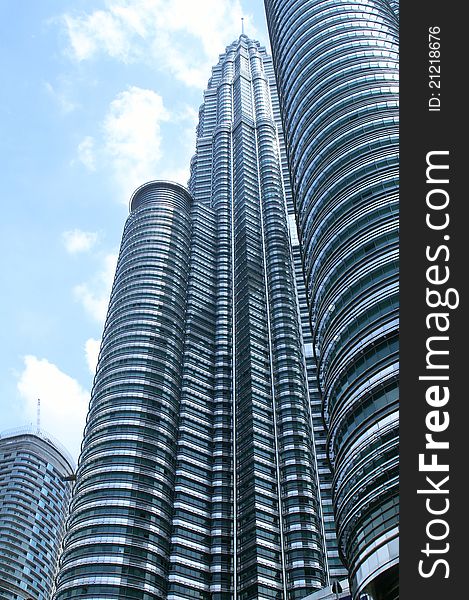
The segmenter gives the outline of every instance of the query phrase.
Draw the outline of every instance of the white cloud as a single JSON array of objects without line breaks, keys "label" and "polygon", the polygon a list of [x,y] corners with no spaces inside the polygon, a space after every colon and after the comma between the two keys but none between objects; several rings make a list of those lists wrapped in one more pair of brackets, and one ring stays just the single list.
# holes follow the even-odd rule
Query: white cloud
[{"label": "white cloud", "polygon": [[198,120],[198,111],[194,110],[191,106],[186,105],[171,114],[171,125],[174,126],[178,133],[178,150],[176,160],[172,160],[165,157],[165,161],[160,161],[157,174],[159,179],[163,179],[173,181],[186,186],[190,175],[190,162],[195,150],[195,131]]},{"label": "white cloud", "polygon": [[98,238],[98,234],[94,232],[86,232],[78,229],[66,231],[62,232],[62,239],[68,253],[73,254],[89,251],[96,243]]},{"label": "white cloud", "polygon": [[84,284],[79,284],[74,287],[74,295],[76,299],[80,301],[87,313],[94,319],[99,322],[103,322],[106,316],[107,304],[107,298],[103,295],[97,293],[91,289],[89,284],[83,283]]},{"label": "white cloud", "polygon": [[80,61],[90,59],[100,48],[106,53],[113,57],[125,60],[130,50],[129,43],[130,39],[127,31],[127,27],[123,27],[119,19],[114,17],[111,11],[98,10],[89,15],[78,17],[72,17],[69,15],[64,15],[63,19],[68,33],[70,44],[70,53],[76,60]]},{"label": "white cloud", "polygon": [[125,203],[136,187],[149,180],[154,179],[158,162],[161,157],[161,146],[162,138],[160,126],[162,122],[169,120],[170,115],[164,106],[161,96],[154,91],[135,87],[131,87],[118,95],[111,103],[103,124],[103,158],[111,167]]},{"label": "white cloud", "polygon": [[[109,170],[117,192],[116,197],[126,206],[131,195],[136,188],[147,181],[163,176],[158,170],[161,157],[163,140],[161,125],[170,120],[178,122],[192,118],[192,114],[185,109],[178,115],[172,116],[165,107],[161,96],[154,91],[132,86],[117,95],[112,101],[100,127],[100,136],[86,136],[77,148],[78,159],[90,170]],[[165,160],[166,168],[169,162]],[[195,125],[191,131],[192,135]]]},{"label": "white cloud", "polygon": [[96,169],[95,144],[93,136],[86,136],[78,146],[77,151],[78,159],[87,169],[91,171],[95,171]]},{"label": "white cloud", "polygon": [[87,364],[91,374],[94,375],[96,371],[97,362],[100,348],[101,340],[97,339],[89,338],[85,343],[85,355]]},{"label": "white cloud", "polygon": [[178,79],[190,86],[205,87],[210,69],[225,46],[239,36],[241,19],[244,15],[246,31],[255,38],[256,32],[251,15],[243,11],[240,0],[207,0],[196,2],[188,0],[106,0],[105,9],[86,14],[77,15],[65,14],[62,19],[69,41],[68,53],[78,61],[84,61],[102,53],[126,63],[137,61],[145,61],[153,67],[165,70]]},{"label": "white cloud", "polygon": [[98,272],[90,281],[76,285],[73,289],[74,296],[83,306],[85,310],[93,319],[102,324],[105,319],[117,261],[117,254],[107,254],[102,260],[102,264],[101,268]]},{"label": "white cloud", "polygon": [[70,100],[66,92],[57,89],[50,83],[45,81],[44,86],[47,91],[57,104],[62,114],[67,114],[72,112],[77,109],[79,105],[74,102]]},{"label": "white cloud", "polygon": [[158,172],[158,179],[175,182],[184,186],[187,186],[190,174],[190,168],[188,163],[188,167],[174,168],[164,168]]},{"label": "white cloud", "polygon": [[24,356],[24,368],[18,379],[17,388],[21,396],[25,402],[24,409],[26,419],[33,424],[36,420],[37,398],[41,400],[41,428],[56,437],[76,459],[78,454],[81,442],[89,400],[89,392],[82,387],[77,380],[63,372],[54,364],[45,359],[40,359],[32,355]]}]

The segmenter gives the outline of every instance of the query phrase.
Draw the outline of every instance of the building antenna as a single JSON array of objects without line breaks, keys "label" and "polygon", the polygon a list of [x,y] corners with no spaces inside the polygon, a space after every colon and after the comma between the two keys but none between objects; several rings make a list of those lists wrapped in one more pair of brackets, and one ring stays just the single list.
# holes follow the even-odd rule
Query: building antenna
[{"label": "building antenna", "polygon": [[40,431],[40,399],[37,399],[37,433],[41,432]]},{"label": "building antenna", "polygon": [[244,17],[241,18],[242,26],[242,33],[244,36]]}]

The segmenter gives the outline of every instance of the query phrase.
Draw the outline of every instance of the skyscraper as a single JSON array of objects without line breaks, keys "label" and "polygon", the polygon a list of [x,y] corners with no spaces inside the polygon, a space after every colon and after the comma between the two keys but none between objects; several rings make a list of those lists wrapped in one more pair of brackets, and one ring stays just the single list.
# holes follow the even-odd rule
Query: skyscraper
[{"label": "skyscraper", "polygon": [[189,191],[177,184],[160,181],[146,183],[134,192],[126,222],[106,321],[58,579],[56,600],[71,598],[201,599],[208,600],[300,599],[326,585],[331,575],[344,573],[337,554],[325,456],[325,437],[320,417],[311,344],[306,321],[299,252],[288,180],[271,59],[257,43],[242,35],[220,57],[205,92],[198,125],[196,153],[192,162]]},{"label": "skyscraper", "polygon": [[60,447],[44,433],[25,428],[0,434],[0,597],[4,600],[24,600],[29,597],[38,600],[49,600],[51,596],[71,490],[70,478],[73,474],[74,463],[65,450]]},{"label": "skyscraper", "polygon": [[339,546],[349,570],[354,598],[365,592],[372,600],[397,598],[398,530],[398,95],[398,3],[390,0],[265,0],[304,266],[323,409],[328,430],[327,449],[334,470],[333,495]]}]

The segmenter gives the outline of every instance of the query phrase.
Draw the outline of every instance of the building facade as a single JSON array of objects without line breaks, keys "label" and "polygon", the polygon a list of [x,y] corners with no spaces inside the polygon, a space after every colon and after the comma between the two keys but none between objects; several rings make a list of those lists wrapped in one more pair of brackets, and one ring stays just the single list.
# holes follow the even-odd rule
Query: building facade
[{"label": "building facade", "polygon": [[337,578],[333,583],[333,584],[322,589],[304,598],[304,600],[353,600],[349,589],[349,583],[347,579],[340,581]]},{"label": "building facade", "polygon": [[0,597],[4,600],[50,600],[53,591],[58,559],[71,490],[74,463],[68,453],[42,432],[23,429],[0,434]]},{"label": "building facade", "polygon": [[398,123],[398,3],[388,0],[265,0],[276,77],[309,303],[321,399],[327,428],[327,450],[334,474],[332,489],[339,547],[349,571],[354,598],[390,599],[397,598],[398,536]]},{"label": "building facade", "polygon": [[198,599],[207,600],[301,599],[328,584],[332,576],[345,574],[337,553],[323,430],[301,270],[283,140],[279,134],[280,116],[270,57],[260,45],[243,35],[221,55],[204,94],[188,191],[176,183],[157,181],[144,184],[133,195],[123,237],[99,357],[57,585],[56,600],[72,598]]}]

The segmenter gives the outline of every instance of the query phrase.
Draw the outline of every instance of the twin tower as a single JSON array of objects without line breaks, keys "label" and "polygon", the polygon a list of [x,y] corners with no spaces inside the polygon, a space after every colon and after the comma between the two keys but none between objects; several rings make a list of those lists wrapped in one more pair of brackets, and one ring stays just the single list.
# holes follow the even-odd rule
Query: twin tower
[{"label": "twin tower", "polygon": [[221,55],[204,93],[188,190],[174,182],[154,181],[140,186],[131,199],[105,326],[54,599],[217,600],[299,600],[349,575],[353,599],[390,600],[397,598],[398,525],[397,462],[397,16],[394,2],[284,1],[266,2],[274,58],[244,34]]}]

